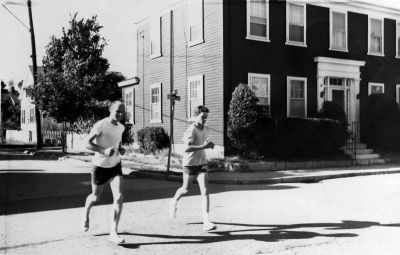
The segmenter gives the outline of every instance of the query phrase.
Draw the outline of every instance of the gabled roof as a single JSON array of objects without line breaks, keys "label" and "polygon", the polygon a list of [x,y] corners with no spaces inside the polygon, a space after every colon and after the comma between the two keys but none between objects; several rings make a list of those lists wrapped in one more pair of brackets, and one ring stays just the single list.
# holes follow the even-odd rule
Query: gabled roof
[{"label": "gabled roof", "polygon": [[[43,74],[43,67],[41,66],[37,66],[37,73],[38,75]],[[31,65],[29,65],[29,68],[32,75],[33,77],[33,66]]]}]

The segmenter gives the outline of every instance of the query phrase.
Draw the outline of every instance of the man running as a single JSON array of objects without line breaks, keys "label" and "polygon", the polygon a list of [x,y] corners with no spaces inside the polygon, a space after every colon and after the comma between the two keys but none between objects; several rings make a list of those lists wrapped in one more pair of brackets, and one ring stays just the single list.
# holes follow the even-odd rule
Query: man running
[{"label": "man running", "polygon": [[177,205],[179,199],[187,193],[195,177],[197,178],[201,194],[202,202],[203,224],[203,230],[208,231],[216,229],[216,226],[209,220],[209,195],[208,188],[207,161],[205,151],[205,149],[214,148],[214,143],[208,139],[208,129],[205,125],[209,111],[207,107],[201,105],[195,108],[194,113],[195,121],[186,131],[183,139],[185,148],[185,152],[182,160],[183,172],[183,182],[182,187],[177,190],[174,197],[171,201],[169,211],[170,217],[174,218],[176,217]]},{"label": "man running", "polygon": [[117,229],[121,214],[123,203],[123,197],[122,193],[123,183],[121,160],[120,155],[125,155],[125,150],[121,145],[122,134],[124,130],[124,126],[119,121],[124,117],[125,111],[125,105],[120,101],[113,101],[109,109],[110,113],[109,117],[103,119],[97,122],[93,127],[89,135],[86,148],[95,152],[92,162],[93,168],[91,175],[92,193],[86,199],[86,201],[81,226],[83,231],[88,231],[89,227],[89,216],[91,207],[98,201],[105,185],[109,181],[113,197],[113,203],[111,213],[111,222],[109,240],[114,243],[119,244],[124,243],[124,239],[118,236]]}]

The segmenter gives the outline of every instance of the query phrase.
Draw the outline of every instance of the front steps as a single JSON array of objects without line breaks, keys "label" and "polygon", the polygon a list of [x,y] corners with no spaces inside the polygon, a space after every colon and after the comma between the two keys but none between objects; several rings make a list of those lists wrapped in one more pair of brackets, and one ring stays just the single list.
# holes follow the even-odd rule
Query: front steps
[{"label": "front steps", "polygon": [[357,143],[355,147],[355,149],[352,149],[346,148],[343,150],[345,154],[349,156],[353,159],[357,161],[357,164],[363,165],[380,164],[385,164],[386,160],[380,157],[379,153],[374,153],[372,149],[367,148],[367,144]]}]

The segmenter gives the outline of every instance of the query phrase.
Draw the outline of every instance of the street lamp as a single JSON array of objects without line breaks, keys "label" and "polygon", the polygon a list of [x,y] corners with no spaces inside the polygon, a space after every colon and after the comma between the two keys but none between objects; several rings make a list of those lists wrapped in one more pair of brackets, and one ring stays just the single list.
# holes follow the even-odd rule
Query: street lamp
[{"label": "street lamp", "polygon": [[[29,29],[31,37],[32,55],[31,54],[32,62],[32,67],[34,87],[35,86],[37,85],[37,67],[36,52],[35,37],[33,23],[32,12],[31,7],[32,3],[31,0],[27,0],[28,11],[29,15],[29,22],[30,26]],[[40,112],[36,104],[35,105],[35,111],[36,125],[37,143],[37,147],[38,149],[42,148],[43,145],[41,129],[41,119]],[[5,5],[3,3],[3,7],[8,11],[22,24],[26,27],[28,27],[20,21],[11,11],[7,9]],[[6,4],[9,4],[20,5],[20,3],[16,2],[7,1]]]}]

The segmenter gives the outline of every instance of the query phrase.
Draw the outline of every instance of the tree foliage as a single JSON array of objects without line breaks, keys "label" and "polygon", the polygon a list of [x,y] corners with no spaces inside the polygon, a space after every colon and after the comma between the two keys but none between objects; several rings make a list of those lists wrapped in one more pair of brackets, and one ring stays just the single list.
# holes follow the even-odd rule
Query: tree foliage
[{"label": "tree foliage", "polygon": [[[20,118],[21,110],[20,105],[18,99],[19,93],[12,88],[10,92],[6,87],[6,84],[1,80],[1,108],[2,126],[1,128],[5,130],[7,129],[12,130],[20,130]],[[9,85],[13,87],[13,81],[10,81]]]},{"label": "tree foliage", "polygon": [[[38,84],[27,89],[27,92],[37,106],[59,122],[65,121],[72,123],[79,122],[89,117],[98,120],[101,116],[97,112],[102,112],[103,106],[102,101],[120,99],[120,94],[116,83],[124,79],[122,74],[115,72],[108,72],[109,64],[107,59],[102,57],[103,52],[106,45],[106,41],[100,34],[101,27],[97,22],[97,17],[95,16],[89,19],[77,19],[77,13],[70,20],[68,29],[63,28],[61,37],[52,36],[50,41],[46,48],[46,54],[43,60],[43,73],[38,76]],[[96,109],[97,105],[101,109]]]}]

